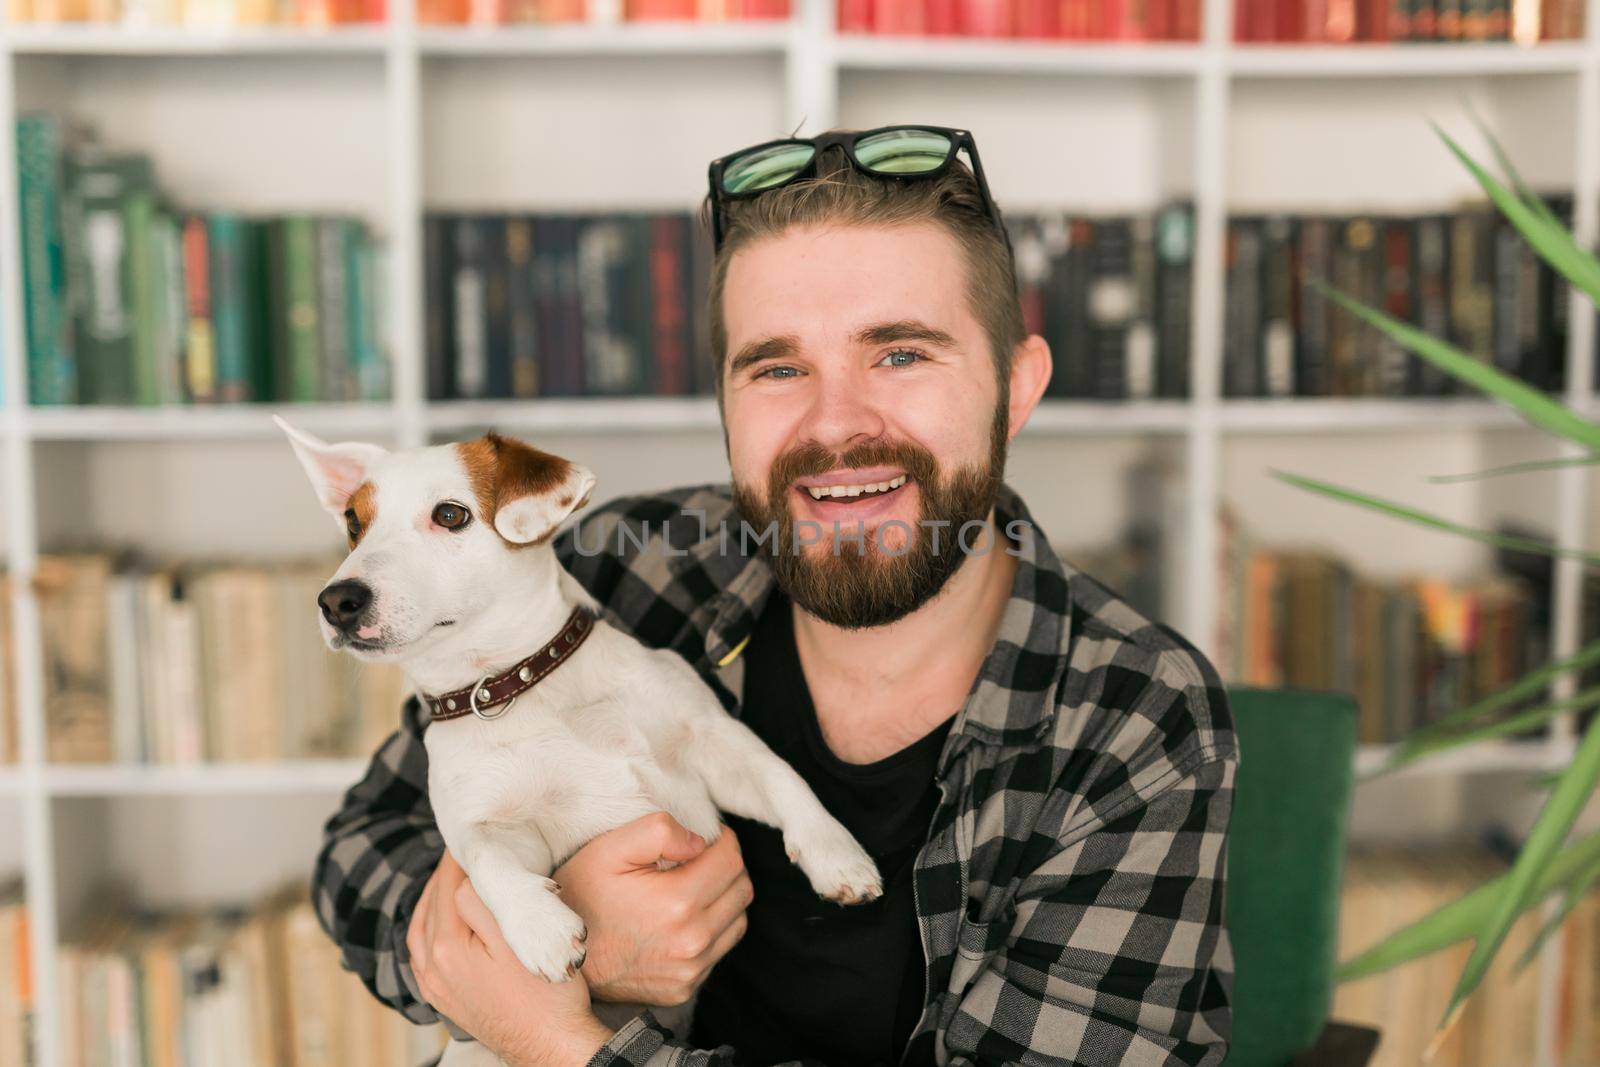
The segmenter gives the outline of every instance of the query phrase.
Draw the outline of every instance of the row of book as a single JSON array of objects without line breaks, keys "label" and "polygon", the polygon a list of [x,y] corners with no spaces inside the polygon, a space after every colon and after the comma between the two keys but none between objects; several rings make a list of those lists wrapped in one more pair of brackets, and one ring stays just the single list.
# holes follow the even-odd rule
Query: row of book
[{"label": "row of book", "polygon": [[597,395],[684,395],[714,391],[703,308],[710,261],[708,238],[688,213],[587,215],[429,215],[424,224],[427,391],[432,399]]},{"label": "row of book", "polygon": [[[1471,939],[1397,968],[1336,987],[1330,1019],[1378,1028],[1382,1035],[1370,1067],[1511,1067],[1536,1062],[1540,1012],[1540,969],[1537,964],[1517,972],[1514,966],[1542,924],[1541,909],[1532,909],[1514,928],[1477,992],[1466,1003],[1461,1018],[1431,1060],[1425,1054],[1473,947]],[[1357,849],[1347,857],[1339,917],[1339,957],[1346,960],[1381,941],[1384,937],[1506,872],[1506,863],[1485,849],[1455,848]],[[1564,1067],[1589,1067],[1600,1062],[1600,890],[1592,890],[1580,901],[1557,936],[1561,950],[1560,971],[1553,990],[1557,999],[1553,1062]]]},{"label": "row of book", "polygon": [[338,560],[280,565],[204,564],[158,567],[104,553],[41,556],[36,576],[45,659],[47,752],[51,762],[193,764],[209,761],[268,761],[368,756],[396,726],[407,689],[398,668],[364,664],[327,648],[318,629],[316,598]]},{"label": "row of book", "polygon": [[1254,544],[1229,510],[1221,521],[1223,571],[1215,641],[1215,662],[1228,680],[1256,687],[1334,690],[1355,696],[1358,706],[1358,738],[1361,743],[1391,743],[1516,681],[1549,657],[1547,602],[1534,585],[1518,574],[1500,573],[1463,581],[1422,577],[1385,581],[1362,576],[1349,563],[1326,551],[1267,548]]},{"label": "row of book", "polygon": [[[132,28],[182,26],[198,28],[284,26],[320,27],[384,23],[387,18],[388,0],[7,0],[7,19],[13,22],[118,24]],[[604,24],[620,21],[712,21],[789,18],[790,0],[417,0],[416,17],[419,23],[493,25],[587,22]]]},{"label": "row of book", "polygon": [[952,37],[1143,41],[1160,40],[1197,41],[1200,35],[1201,13],[1200,0],[1149,0],[1143,3],[1129,3],[1124,0],[837,0],[837,27],[842,33]]},{"label": "row of book", "polygon": [[387,0],[6,0],[6,17],[10,22],[119,24],[132,28],[183,26],[198,28],[284,26],[318,27],[383,21],[386,17]]},{"label": "row of book", "polygon": [[[1226,296],[1222,391],[1225,396],[1434,396],[1475,392],[1313,291],[1306,278],[1322,279],[1334,288],[1454,344],[1477,359],[1545,391],[1559,391],[1565,383],[1569,287],[1497,212],[1471,206],[1452,213],[1416,217],[1365,215],[1353,217],[1277,216],[1231,218],[1226,231]],[[1571,219],[1571,198],[1548,198],[1558,215]]]},{"label": "row of book", "polygon": [[1401,42],[1469,42],[1512,41],[1525,45],[1551,40],[1576,40],[1584,35],[1584,5],[1582,0],[1234,0],[1234,37],[1240,42],[1286,42],[1327,44]]},{"label": "row of book", "polygon": [[45,114],[28,114],[16,121],[29,389],[33,404],[161,404],[257,401],[378,400],[388,395],[386,250],[358,219],[297,214],[266,218],[225,211],[191,212],[176,207],[160,189],[148,155],[112,151]]},{"label": "row of book", "polygon": [[57,977],[64,1063],[152,1067],[406,1067],[437,1055],[446,1040],[442,1027],[418,1028],[373,997],[355,976],[341,969],[338,948],[320,927],[303,887],[288,888],[249,908],[152,915],[100,900],[83,929],[60,946]]}]

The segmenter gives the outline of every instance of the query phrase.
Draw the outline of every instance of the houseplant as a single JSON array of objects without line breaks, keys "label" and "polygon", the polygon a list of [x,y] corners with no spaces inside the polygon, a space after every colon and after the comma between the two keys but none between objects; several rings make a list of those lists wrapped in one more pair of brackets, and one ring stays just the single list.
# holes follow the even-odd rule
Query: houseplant
[{"label": "houseplant", "polygon": [[[1519,961],[1526,966],[1600,875],[1600,832],[1572,839],[1574,824],[1600,782],[1600,715],[1595,715],[1580,740],[1568,765],[1551,778],[1543,806],[1508,873],[1400,930],[1339,966],[1338,980],[1363,978],[1469,939],[1476,940],[1440,1024],[1441,1037],[1484,976],[1518,918],[1530,908],[1558,894],[1561,902]],[[1542,665],[1508,687],[1416,731],[1397,748],[1380,774],[1449,748],[1526,731],[1560,715],[1600,708],[1600,687],[1576,692],[1579,673],[1600,661],[1600,639],[1568,657]],[[1515,410],[1533,426],[1576,445],[1586,454],[1559,463],[1600,463],[1600,427],[1543,393],[1410,324],[1365,305],[1313,278],[1307,282],[1319,294],[1458,380]],[[1600,307],[1600,259],[1580,246],[1542,200],[1531,193],[1492,138],[1488,138],[1505,179],[1494,177],[1436,125],[1435,130],[1504,216],[1547,264]],[[1274,476],[1300,488],[1417,525],[1505,547],[1580,560],[1585,567],[1600,566],[1600,554],[1471,528],[1397,502],[1304,476],[1274,470]],[[1542,700],[1548,686],[1569,675],[1576,695],[1560,700]]]}]

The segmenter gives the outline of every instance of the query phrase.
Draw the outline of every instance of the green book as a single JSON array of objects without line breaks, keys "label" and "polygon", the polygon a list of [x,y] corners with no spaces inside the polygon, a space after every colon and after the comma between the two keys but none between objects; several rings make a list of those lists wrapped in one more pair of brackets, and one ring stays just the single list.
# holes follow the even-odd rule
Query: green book
[{"label": "green book", "polygon": [[125,205],[127,232],[127,269],[133,317],[132,346],[132,402],[152,407],[160,402],[160,386],[157,354],[160,304],[154,195],[152,189],[131,189]]},{"label": "green book", "polygon": [[361,400],[381,400],[388,396],[387,366],[381,347],[380,266],[377,250],[369,233],[360,224],[352,223],[351,238],[346,245],[350,281],[349,329],[356,396]]},{"label": "green book", "polygon": [[151,202],[153,178],[147,157],[114,156],[92,149],[67,160],[69,284],[79,293],[74,326],[79,362],[80,400],[91,403],[127,404],[135,401],[135,246],[140,238],[132,232],[132,222]]},{"label": "green book", "polygon": [[184,401],[184,356],[187,327],[187,308],[181,228],[178,220],[171,212],[161,211],[156,214],[153,228],[157,290],[155,344],[157,391],[157,403],[176,404]]},{"label": "green book", "polygon": [[317,250],[316,219],[296,214],[274,222],[269,231],[269,271],[274,295],[272,330],[277,399],[295,402],[314,402],[320,398],[320,364],[321,360],[317,290]]},{"label": "green book", "polygon": [[205,225],[209,256],[209,291],[214,343],[215,375],[214,395],[221,402],[243,402],[257,397],[252,371],[254,342],[251,299],[256,271],[253,261],[250,224],[236,213],[214,212],[205,217]]},{"label": "green book", "polygon": [[316,220],[316,280],[320,350],[320,380],[316,398],[329,401],[350,401],[356,399],[352,322],[352,289],[355,279],[348,247],[353,243],[354,221],[330,217]]},{"label": "green book", "polygon": [[61,137],[59,124],[49,115],[22,115],[16,122],[16,137],[25,315],[25,358],[28,371],[30,401],[35,404],[70,404],[77,399],[76,367],[73,349],[60,211],[62,198]]}]

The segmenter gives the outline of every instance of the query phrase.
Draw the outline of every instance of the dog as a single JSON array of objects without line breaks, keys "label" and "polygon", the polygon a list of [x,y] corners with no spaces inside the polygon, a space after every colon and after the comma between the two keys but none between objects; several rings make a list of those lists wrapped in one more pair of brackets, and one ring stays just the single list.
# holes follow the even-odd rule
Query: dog
[{"label": "dog", "polygon": [[[567,980],[584,961],[585,924],[561,899],[551,873],[590,839],[642,816],[661,811],[710,843],[721,833],[720,809],[782,830],[787,851],[820,896],[845,905],[881,896],[881,878],[871,857],[817,799],[797,773],[725,709],[690,665],[671,650],[651,649],[601,619],[598,604],[558,561],[551,543],[560,524],[586,503],[596,480],[585,467],[494,432],[473,441],[392,452],[368,443],[326,443],[278,419],[322,504],[345,533],[351,551],[318,597],[319,622],[327,644],[365,661],[399,663],[433,721],[425,732],[430,800],[441,834],[525,968],[555,983]],[[443,1067],[498,1063],[480,1044],[457,1040],[446,1050]],[[661,1021],[683,1036],[693,1003],[656,1012]],[[602,1020],[618,1027],[640,1009],[595,1003]]]}]

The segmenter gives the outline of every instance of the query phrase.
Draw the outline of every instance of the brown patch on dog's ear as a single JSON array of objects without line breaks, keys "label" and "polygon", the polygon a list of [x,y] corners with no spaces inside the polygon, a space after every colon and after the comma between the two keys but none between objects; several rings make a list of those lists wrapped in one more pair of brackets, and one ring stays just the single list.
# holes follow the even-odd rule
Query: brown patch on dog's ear
[{"label": "brown patch on dog's ear", "polygon": [[[493,527],[500,511],[515,501],[556,491],[570,478],[574,466],[568,460],[540,450],[521,441],[491,432],[476,440],[456,444],[483,518]],[[543,543],[547,536],[531,543]]]},{"label": "brown patch on dog's ear", "polygon": [[[355,548],[376,520],[376,490],[373,482],[367,481],[361,484],[349,498],[346,511],[347,523],[347,534],[351,550]],[[351,530],[347,519],[353,514],[355,521],[355,528]]]}]

